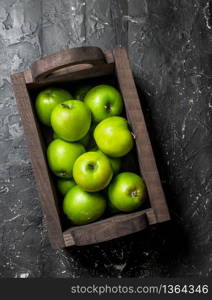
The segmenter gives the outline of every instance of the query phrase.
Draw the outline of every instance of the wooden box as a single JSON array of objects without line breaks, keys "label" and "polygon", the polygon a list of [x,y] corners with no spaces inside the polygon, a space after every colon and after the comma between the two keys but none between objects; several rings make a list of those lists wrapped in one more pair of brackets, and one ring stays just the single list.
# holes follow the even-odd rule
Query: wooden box
[{"label": "wooden box", "polygon": [[[13,74],[11,78],[17,102],[29,148],[35,177],[41,201],[44,218],[48,231],[49,239],[53,248],[61,248],[76,245],[86,245],[106,241],[140,231],[150,225],[166,221],[170,219],[169,213],[160,180],[143,114],[133,78],[126,51],[122,48],[104,51],[96,47],[82,47],[62,51],[45,57],[33,63],[30,69],[20,73]],[[133,158],[146,184],[148,193],[148,199],[145,206],[138,211],[132,213],[110,216],[90,224],[81,226],[72,226],[64,220],[64,216],[61,209],[61,200],[54,187],[54,178],[48,168],[46,160],[46,138],[44,138],[45,128],[38,122],[37,117],[34,111],[34,103],[36,94],[43,88],[52,85],[64,86],[68,88],[84,80],[97,82],[114,82],[120,90],[124,100],[126,116],[135,136],[136,151]]]}]

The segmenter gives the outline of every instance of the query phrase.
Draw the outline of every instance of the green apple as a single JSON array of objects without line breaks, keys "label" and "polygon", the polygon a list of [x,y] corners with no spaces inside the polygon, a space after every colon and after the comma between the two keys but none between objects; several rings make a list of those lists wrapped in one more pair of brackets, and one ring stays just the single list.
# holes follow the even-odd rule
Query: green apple
[{"label": "green apple", "polygon": [[[78,143],[79,143],[86,147],[88,144],[90,140],[90,135],[89,130],[88,132],[83,138],[78,141]],[[53,139],[55,139],[59,138],[60,140],[60,138],[54,131],[53,135]]]},{"label": "green apple", "polygon": [[49,166],[49,167],[54,174],[59,177],[64,178],[71,178],[72,176],[72,172],[74,163],[79,156],[85,152],[85,150],[84,146],[78,143],[72,143],[64,141],[60,139],[54,139],[49,145],[47,149],[47,158]]},{"label": "green apple", "polygon": [[75,184],[76,186],[76,184],[73,179],[69,179],[61,178],[57,180],[57,185],[58,191],[64,196]]},{"label": "green apple", "polygon": [[143,203],[145,198],[146,192],[146,190],[144,182],[142,178],[136,174],[131,172],[124,172],[119,174],[114,178],[109,186],[108,190],[109,206],[114,210],[118,210],[124,212],[130,212],[135,210],[140,207]]},{"label": "green apple", "polygon": [[91,121],[91,114],[89,108],[82,101],[76,100],[71,100],[62,103],[56,106],[53,110],[51,116],[51,124],[54,131],[61,139],[72,142],[78,141],[84,137],[88,132],[90,127]]},{"label": "green apple", "polygon": [[112,178],[113,172],[111,164],[108,158],[100,153],[96,152],[87,152],[83,154],[75,161],[73,169],[73,175],[75,182],[83,188],[83,190],[90,192],[95,192],[99,191],[103,189],[108,185]]},{"label": "green apple", "polygon": [[122,117],[114,116],[115,117],[111,117],[104,120],[98,124],[94,131],[94,138],[97,145],[99,149],[107,155],[115,158],[124,156],[125,155],[133,148],[133,137],[131,133],[128,128],[127,120],[126,119]]},{"label": "green apple", "polygon": [[[117,174],[119,172],[121,165],[121,159],[119,158],[114,158],[107,156],[108,160],[109,159],[113,170],[113,174]],[[96,151],[103,154],[104,156],[105,154],[99,149],[96,150]]]},{"label": "green apple", "polygon": [[66,90],[60,88],[50,87],[40,92],[37,96],[35,102],[35,107],[39,120],[44,124],[50,126],[50,119],[52,111],[57,105],[65,101],[72,99],[72,97],[70,93]]},{"label": "green apple", "polygon": [[86,95],[84,101],[88,106],[90,109],[92,113],[94,121],[97,123],[109,117],[120,115],[122,111],[123,107],[123,103],[121,95],[118,90],[113,87],[109,85],[99,85],[89,90],[89,91]]},{"label": "green apple", "polygon": [[83,101],[85,97],[88,92],[92,87],[92,85],[84,84],[79,86],[78,86],[75,91],[74,94],[74,99]]},{"label": "green apple", "polygon": [[64,199],[63,204],[63,210],[66,215],[71,221],[73,224],[78,225],[82,225],[90,223],[96,220],[102,216],[106,208],[106,201],[103,196],[99,193],[89,193],[83,190],[80,186],[76,185],[69,190]]}]

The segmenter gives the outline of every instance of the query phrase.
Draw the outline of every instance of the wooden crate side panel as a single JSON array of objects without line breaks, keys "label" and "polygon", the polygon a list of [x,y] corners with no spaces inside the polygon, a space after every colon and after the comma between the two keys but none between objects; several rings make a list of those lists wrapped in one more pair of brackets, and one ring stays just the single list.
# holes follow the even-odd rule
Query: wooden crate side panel
[{"label": "wooden crate side panel", "polygon": [[33,169],[35,176],[36,182],[41,199],[42,209],[45,217],[50,241],[53,248],[59,248],[64,247],[64,242],[56,203],[55,196],[53,192],[43,151],[41,144],[40,139],[29,96],[26,86],[25,82],[24,73],[19,73],[11,76],[11,78],[16,98],[17,103],[21,117],[28,145],[30,152]]},{"label": "wooden crate side panel", "polygon": [[113,50],[114,57],[115,63],[115,68],[119,84],[123,97],[127,113],[127,116],[131,127],[136,138],[136,145],[138,154],[138,158],[141,172],[146,184],[150,200],[151,205],[154,210],[156,217],[157,222],[162,222],[170,219],[169,213],[166,202],[155,160],[151,144],[145,122],[139,99],[134,81],[126,51],[122,48],[118,48]]},{"label": "wooden crate side panel", "polygon": [[148,223],[154,223],[155,219],[151,209],[148,209],[129,214],[118,215],[93,223],[86,225],[73,227],[67,230],[63,233],[64,235],[65,245],[68,246],[78,245],[79,246],[98,243],[110,240],[140,231],[144,229],[148,226]]}]

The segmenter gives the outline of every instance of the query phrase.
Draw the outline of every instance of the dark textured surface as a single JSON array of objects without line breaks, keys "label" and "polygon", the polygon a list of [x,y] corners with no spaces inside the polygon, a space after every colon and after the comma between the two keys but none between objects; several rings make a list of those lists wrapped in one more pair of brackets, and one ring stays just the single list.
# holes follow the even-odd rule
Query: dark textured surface
[{"label": "dark textured surface", "polygon": [[[131,0],[127,1],[103,0],[74,1],[68,0],[0,0],[0,114],[0,262],[0,277],[108,277],[128,277],[208,275],[211,271],[212,265],[212,98],[212,68],[211,64],[212,50],[212,1],[179,1]],[[42,224],[42,215],[21,123],[9,79],[10,73],[26,69],[35,60],[40,57],[68,47],[75,47],[83,45],[96,45],[106,49],[121,45],[127,48],[137,84],[141,92],[141,99],[145,112],[157,160],[172,216],[172,222],[123,238],[98,245],[80,248],[72,248],[54,251],[50,248],[46,231]]]}]

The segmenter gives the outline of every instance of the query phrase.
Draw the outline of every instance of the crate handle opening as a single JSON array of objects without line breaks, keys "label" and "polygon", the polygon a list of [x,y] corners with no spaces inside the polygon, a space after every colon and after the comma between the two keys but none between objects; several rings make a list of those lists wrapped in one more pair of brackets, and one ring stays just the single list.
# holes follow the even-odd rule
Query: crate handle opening
[{"label": "crate handle opening", "polygon": [[49,78],[58,77],[65,74],[76,72],[92,68],[93,66],[106,63],[104,53],[100,48],[96,47],[80,47],[78,48],[68,49],[46,56],[37,61],[33,63],[31,67],[31,71],[32,77],[34,82],[38,82]]}]

